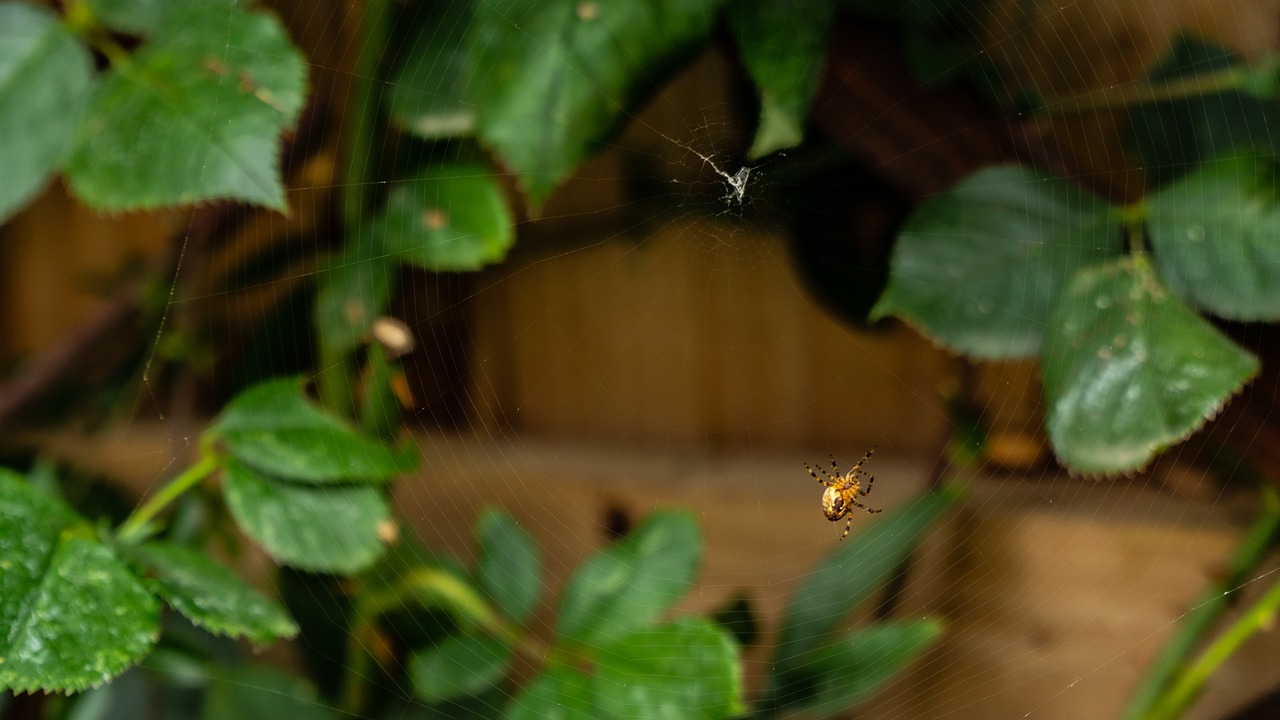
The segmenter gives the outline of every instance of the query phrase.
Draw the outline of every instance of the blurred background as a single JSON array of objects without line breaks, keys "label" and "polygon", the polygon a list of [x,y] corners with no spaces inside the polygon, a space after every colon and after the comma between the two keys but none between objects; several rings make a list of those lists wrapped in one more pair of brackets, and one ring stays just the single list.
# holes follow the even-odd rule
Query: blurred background
[{"label": "blurred background", "polygon": [[[1247,58],[1272,54],[1280,27],[1276,3],[1219,1],[1022,3],[994,1],[950,27],[989,74],[929,74],[926,49],[945,51],[943,42],[854,2],[832,24],[802,146],[748,161],[757,100],[726,28],[654,84],[611,137],[534,211],[520,205],[518,178],[500,176],[516,208],[514,246],[504,259],[473,273],[401,267],[385,314],[404,322],[413,347],[402,359],[406,422],[424,462],[394,487],[403,528],[432,550],[470,556],[472,523],[484,507],[503,507],[537,540],[548,578],[537,621],[550,627],[556,593],[581,561],[661,507],[689,507],[707,543],[696,586],[679,608],[710,613],[739,595],[750,600],[762,637],[745,651],[747,688],[760,685],[780,617],[798,581],[836,545],[845,521],[827,522],[803,463],[849,467],[873,445],[871,507],[889,509],[952,480],[967,491],[898,572],[870,617],[935,615],[946,627],[939,643],[856,714],[881,718],[1108,717],[1118,716],[1156,656],[1210,582],[1223,578],[1259,507],[1258,483],[1280,483],[1276,334],[1270,324],[1218,321],[1226,334],[1261,358],[1261,374],[1203,428],[1140,471],[1101,476],[1070,473],[1056,462],[1043,430],[1047,405],[1035,360],[979,361],[948,352],[899,319],[866,320],[888,282],[895,239],[912,210],[983,167],[1008,161],[1044,167],[1119,205],[1140,198],[1152,175],[1124,107],[1033,112],[1140,82],[1189,33]],[[0,416],[8,455],[44,457],[104,484],[127,506],[191,458],[199,431],[232,395],[258,379],[284,374],[340,372],[314,355],[311,320],[322,257],[342,246],[341,169],[360,39],[360,3],[260,2],[280,17],[309,64],[308,105],[281,148],[289,211],[278,213],[224,201],[150,212],[102,213],[83,207],[57,180],[0,228]],[[1189,718],[1260,718],[1280,715],[1280,636],[1255,634],[1214,675]],[[1229,598],[1233,609],[1250,605],[1280,563],[1274,548]],[[395,159],[424,151],[418,140],[392,137],[373,182],[389,182]],[[249,550],[236,564],[266,588],[267,559]],[[429,11],[408,1],[394,8],[407,27]],[[740,203],[724,177],[751,167]],[[391,55],[411,30],[399,27],[386,42]],[[397,88],[390,72],[373,91],[390,94]],[[276,650],[273,661],[298,663],[289,650]],[[855,530],[878,520],[858,513]]]}]

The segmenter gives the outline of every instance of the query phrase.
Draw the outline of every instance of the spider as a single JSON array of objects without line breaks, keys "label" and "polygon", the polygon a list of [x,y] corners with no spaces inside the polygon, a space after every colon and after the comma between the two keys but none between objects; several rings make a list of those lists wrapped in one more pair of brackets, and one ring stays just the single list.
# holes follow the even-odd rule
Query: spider
[{"label": "spider", "polygon": [[743,205],[745,200],[746,187],[751,171],[755,168],[743,166],[731,177],[717,168],[716,171],[720,173],[728,183],[730,187],[725,200],[735,202],[739,205]]},{"label": "spider", "polygon": [[[879,513],[881,509],[871,509],[857,500],[859,495],[866,496],[870,494],[874,478],[860,469],[868,461],[875,449],[874,445],[846,474],[841,475],[835,459],[831,456],[831,467],[835,474],[819,467],[826,479],[820,476],[807,463],[803,465],[811,476],[826,487],[822,497],[822,508],[826,517],[833,522],[848,516],[845,528],[840,538],[841,542],[849,534],[853,518],[851,509],[858,507],[869,513]],[[865,490],[861,485],[859,476],[865,476],[867,480]]]}]

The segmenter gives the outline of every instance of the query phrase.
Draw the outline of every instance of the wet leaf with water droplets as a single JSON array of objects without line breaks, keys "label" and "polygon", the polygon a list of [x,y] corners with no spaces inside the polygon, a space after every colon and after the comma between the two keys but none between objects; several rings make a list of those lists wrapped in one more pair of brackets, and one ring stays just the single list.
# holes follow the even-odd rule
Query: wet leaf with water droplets
[{"label": "wet leaf with water droplets", "polygon": [[0,687],[17,692],[42,690],[57,692],[79,691],[102,683],[139,661],[153,645],[158,627],[158,602],[107,546],[93,539],[84,520],[53,498],[31,486],[23,477],[0,469],[0,593],[0,626],[7,629],[0,643]]},{"label": "wet leaf with water droplets", "polygon": [[1067,284],[1052,313],[1044,351],[1043,378],[1049,409],[1046,425],[1056,453],[1070,469],[1094,473],[1123,472],[1144,466],[1158,451],[1188,436],[1219,410],[1257,371],[1259,362],[1161,287],[1148,260],[1138,255],[1081,271]]},{"label": "wet leaf with water droplets", "polygon": [[203,553],[167,543],[154,542],[127,549],[126,554],[148,571],[145,584],[175,609],[194,623],[215,633],[235,637],[244,637],[259,645],[296,635],[298,629],[282,606],[264,597],[225,568]]},{"label": "wet leaf with water droplets", "polygon": [[231,197],[278,210],[285,208],[284,189],[278,174],[280,133],[296,121],[305,100],[307,64],[276,17],[215,2],[160,2],[155,32],[127,63],[113,63],[93,98],[66,166],[68,182],[79,197],[94,208],[123,211]]}]

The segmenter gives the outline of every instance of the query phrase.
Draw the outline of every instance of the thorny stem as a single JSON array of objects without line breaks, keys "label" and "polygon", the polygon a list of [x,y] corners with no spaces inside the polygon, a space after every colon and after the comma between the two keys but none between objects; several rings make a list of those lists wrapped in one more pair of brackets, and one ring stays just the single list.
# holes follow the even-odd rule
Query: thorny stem
[{"label": "thorny stem", "polygon": [[186,493],[218,468],[218,460],[214,454],[205,452],[198,461],[177,476],[133,512],[122,524],[117,533],[117,540],[122,543],[134,542],[141,537],[151,520],[169,505]]}]

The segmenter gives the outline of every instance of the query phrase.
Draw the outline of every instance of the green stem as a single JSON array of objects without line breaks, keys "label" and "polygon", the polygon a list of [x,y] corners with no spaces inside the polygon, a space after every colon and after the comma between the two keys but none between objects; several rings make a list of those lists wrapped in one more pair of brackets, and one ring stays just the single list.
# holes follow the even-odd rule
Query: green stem
[{"label": "green stem", "polygon": [[[352,77],[347,110],[347,133],[343,140],[344,158],[342,173],[342,217],[348,243],[354,241],[363,222],[374,170],[371,163],[379,111],[379,94],[375,92],[381,59],[387,40],[389,0],[367,0],[362,11],[357,39],[358,52]],[[342,415],[350,415],[353,409],[351,376],[354,369],[347,351],[335,351],[320,341],[318,355],[317,389],[323,405]]]},{"label": "green stem", "polygon": [[367,366],[363,391],[363,400],[359,415],[359,425],[366,434],[384,439],[392,439],[401,416],[399,402],[392,388],[395,366],[380,343],[374,342],[369,345],[367,355]]},{"label": "green stem", "polygon": [[1124,226],[1130,249],[1133,254],[1142,254],[1146,252],[1145,232],[1149,211],[1144,201],[1138,201],[1125,207],[1119,215]]},{"label": "green stem", "polygon": [[95,15],[92,7],[82,0],[73,0],[67,4],[63,19],[65,26],[87,44],[104,55],[113,68],[123,71],[128,70],[132,64],[132,58],[129,52],[114,39]]},{"label": "green stem", "polygon": [[1244,75],[1237,67],[1222,71],[1201,74],[1156,85],[1141,84],[1090,91],[1058,100],[1047,100],[1039,113],[1050,117],[1100,111],[1113,108],[1198,96],[1235,89],[1240,86]]},{"label": "green stem", "polygon": [[353,717],[359,717],[367,701],[367,690],[371,674],[371,654],[365,650],[375,639],[374,611],[367,604],[367,596],[360,595],[355,606],[354,620],[347,636],[345,659],[346,668],[340,702],[342,709]]},{"label": "green stem", "polygon": [[346,158],[344,170],[343,219],[349,236],[362,224],[372,170],[370,162],[374,131],[379,111],[378,95],[374,91],[378,76],[381,57],[386,43],[389,0],[366,0],[361,16],[358,41],[359,45],[350,94],[348,132],[344,142]]},{"label": "green stem", "polygon": [[341,705],[346,712],[358,715],[366,705],[368,681],[371,676],[370,655],[365,649],[375,643],[376,619],[391,610],[413,604],[426,608],[440,608],[450,613],[464,628],[469,626],[500,639],[537,662],[570,662],[574,657],[554,650],[512,627],[500,617],[465,580],[441,568],[418,567],[400,576],[399,581],[387,589],[374,592],[360,591],[351,630],[348,636],[346,662],[348,667],[342,692]]},{"label": "green stem", "polygon": [[1276,582],[1269,590],[1198,657],[1195,662],[1184,670],[1169,690],[1145,717],[1149,720],[1168,720],[1181,716],[1199,694],[1207,681],[1240,646],[1257,632],[1273,628],[1280,608],[1280,582]]},{"label": "green stem", "polygon": [[197,462],[177,476],[130,515],[120,527],[117,533],[117,540],[122,543],[129,543],[139,540],[146,528],[153,518],[218,468],[218,459],[211,453],[204,453]]},{"label": "green stem", "polygon": [[1175,677],[1229,606],[1229,591],[1241,585],[1251,576],[1273,546],[1280,529],[1280,498],[1272,487],[1264,486],[1262,497],[1263,511],[1243,539],[1233,557],[1230,569],[1223,580],[1207,588],[1154,661],[1122,716],[1122,720],[1134,720],[1147,716],[1157,704],[1162,702]]},{"label": "green stem", "polygon": [[348,353],[344,351],[336,351],[321,340],[319,344],[317,363],[318,369],[315,377],[318,395],[321,402],[327,409],[339,415],[350,416],[353,406],[351,380],[352,364]]}]

